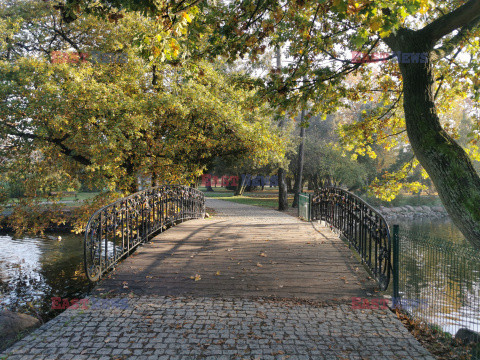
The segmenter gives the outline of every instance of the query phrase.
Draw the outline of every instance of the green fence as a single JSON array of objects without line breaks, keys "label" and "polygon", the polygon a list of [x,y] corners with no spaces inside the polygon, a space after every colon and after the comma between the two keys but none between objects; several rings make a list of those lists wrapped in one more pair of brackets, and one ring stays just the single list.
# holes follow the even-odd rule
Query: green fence
[{"label": "green fence", "polygon": [[[460,245],[433,238],[409,231],[402,230],[395,226],[393,239],[394,257],[393,301],[399,305],[413,317],[430,324],[438,326],[453,335],[461,328],[466,328],[473,331],[480,332],[480,252],[467,245]],[[396,252],[396,241],[398,241],[398,252]]]},{"label": "green fence", "polygon": [[302,194],[299,194],[298,213],[298,217],[304,220],[309,221],[311,220],[311,194],[304,193],[300,193]]}]

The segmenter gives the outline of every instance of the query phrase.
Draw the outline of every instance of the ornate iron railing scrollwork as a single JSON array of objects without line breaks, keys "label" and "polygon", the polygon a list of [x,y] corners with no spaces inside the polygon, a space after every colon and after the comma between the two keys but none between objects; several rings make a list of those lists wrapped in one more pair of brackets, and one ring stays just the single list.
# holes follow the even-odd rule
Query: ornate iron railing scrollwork
[{"label": "ornate iron railing scrollwork", "polygon": [[107,271],[115,266],[119,260],[125,257],[136,247],[147,240],[152,234],[165,230],[167,226],[171,225],[179,221],[202,217],[205,213],[205,198],[203,192],[196,189],[178,185],[168,185],[150,188],[121,199],[98,210],[92,215],[85,230],[84,253],[84,265],[87,276],[90,281],[97,281]]},{"label": "ornate iron railing scrollwork", "polygon": [[345,190],[335,187],[325,187],[315,191],[312,201],[312,220],[323,220],[339,231],[342,236],[344,236],[361,257],[362,261],[369,269],[379,284],[380,290],[386,290],[390,281],[390,275],[392,267],[391,260],[391,244],[389,227],[383,216],[359,197]]}]

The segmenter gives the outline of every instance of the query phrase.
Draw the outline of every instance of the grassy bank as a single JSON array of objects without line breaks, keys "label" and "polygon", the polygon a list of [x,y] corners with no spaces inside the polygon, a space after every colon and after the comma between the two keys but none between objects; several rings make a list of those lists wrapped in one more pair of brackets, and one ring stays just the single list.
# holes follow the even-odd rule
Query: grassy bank
[{"label": "grassy bank", "polygon": [[[101,193],[99,192],[79,192],[75,194],[69,194],[62,196],[55,199],[57,201],[65,204],[65,206],[77,206],[79,202],[83,202],[84,201],[92,198]],[[40,201],[51,202],[53,198],[44,197],[39,197],[36,199]],[[9,204],[14,204],[19,202],[19,198],[13,198],[8,201]]]},{"label": "grassy bank", "polygon": [[[214,199],[218,199],[225,200],[237,203],[255,206],[259,206],[274,209],[278,209],[278,189],[276,188],[272,189],[268,188],[263,191],[246,192],[241,196],[234,196],[234,191],[228,190],[224,188],[213,188],[215,192],[207,192],[205,187],[198,188],[205,193],[206,197]],[[293,201],[293,194],[288,194],[288,201],[290,205]]]}]

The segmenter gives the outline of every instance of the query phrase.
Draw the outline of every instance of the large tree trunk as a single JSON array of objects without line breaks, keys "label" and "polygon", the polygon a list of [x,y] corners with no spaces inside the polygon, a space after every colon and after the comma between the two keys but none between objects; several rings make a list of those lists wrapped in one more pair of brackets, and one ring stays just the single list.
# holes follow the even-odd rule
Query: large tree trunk
[{"label": "large tree trunk", "polygon": [[[278,170],[278,182],[279,192],[278,201],[279,205],[278,210],[283,211],[288,209],[287,191],[286,180],[286,170],[281,166]],[[276,52],[277,68],[281,70],[281,52],[280,47],[276,47]],[[283,128],[283,120],[281,120],[279,128]]]},{"label": "large tree trunk", "polygon": [[294,190],[295,192],[294,199],[292,207],[297,209],[299,200],[299,195],[302,191],[303,177],[304,154],[305,132],[305,128],[303,125],[305,114],[305,110],[302,110],[301,115],[301,128],[300,133],[301,141],[299,145],[298,157],[297,168],[297,174],[295,180]]},{"label": "large tree trunk", "polygon": [[278,210],[283,211],[288,209],[287,190],[287,188],[285,178],[285,174],[286,172],[284,168],[279,168],[278,171],[278,176],[279,196],[279,205]]},{"label": "large tree trunk", "polygon": [[[403,79],[404,105],[407,133],[414,152],[420,163],[428,173],[438,192],[441,200],[454,223],[476,248],[480,248],[480,179],[474,169],[470,160],[464,150],[445,131],[441,126],[434,102],[434,82],[433,69],[429,55],[426,63],[399,63]],[[393,50],[406,53],[423,52],[429,52],[431,47],[427,44],[421,42],[422,38],[409,31],[403,31],[395,38],[398,49]]]}]

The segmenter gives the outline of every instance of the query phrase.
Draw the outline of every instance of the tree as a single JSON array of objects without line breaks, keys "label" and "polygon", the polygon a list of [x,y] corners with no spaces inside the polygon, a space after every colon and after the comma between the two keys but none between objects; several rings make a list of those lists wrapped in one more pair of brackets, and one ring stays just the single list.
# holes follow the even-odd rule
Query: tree
[{"label": "tree", "polygon": [[[44,221],[50,217],[37,193],[39,189],[51,189],[59,182],[75,185],[79,181],[106,186],[108,199],[136,191],[138,176],[147,176],[159,182],[189,184],[218,156],[242,157],[246,154],[253,159],[265,157],[267,153],[282,151],[273,145],[279,140],[271,127],[271,111],[265,104],[251,100],[256,90],[235,85],[234,74],[227,74],[220,63],[212,64],[200,61],[191,62],[179,68],[174,64],[162,63],[157,65],[154,74],[150,63],[138,54],[138,48],[133,46],[135,31],[152,28],[151,20],[134,13],[125,15],[122,22],[117,24],[86,17],[67,25],[55,16],[49,3],[28,1],[0,8],[3,13],[17,14],[16,22],[8,25],[12,37],[4,45],[0,65],[0,132],[3,140],[0,150],[0,175],[2,180],[24,182],[26,198],[14,209],[11,223],[17,230],[28,229],[28,221],[34,221],[40,212]],[[72,47],[83,53],[98,51],[109,54],[125,53],[128,61],[116,61],[117,57],[98,62],[81,59],[71,51]],[[64,51],[73,60],[56,62],[51,60],[52,51]],[[45,227],[38,223],[33,229],[41,231]],[[63,217],[58,215],[57,220],[64,221]]]},{"label": "tree", "polygon": [[[338,137],[337,132],[340,122],[337,115],[328,115],[326,119],[322,121],[321,116],[317,116],[310,118],[308,129],[308,135],[305,141],[305,149],[304,180],[308,181],[309,185],[309,189],[317,189],[326,181],[337,183],[347,186],[349,190],[362,189],[368,185],[368,172],[373,169],[376,175],[374,160],[370,160],[368,165],[365,163],[366,157],[359,157],[356,159],[352,159],[351,154],[346,152],[338,143]],[[295,154],[292,158],[290,167],[292,174],[299,170],[295,167],[299,154]]]}]

